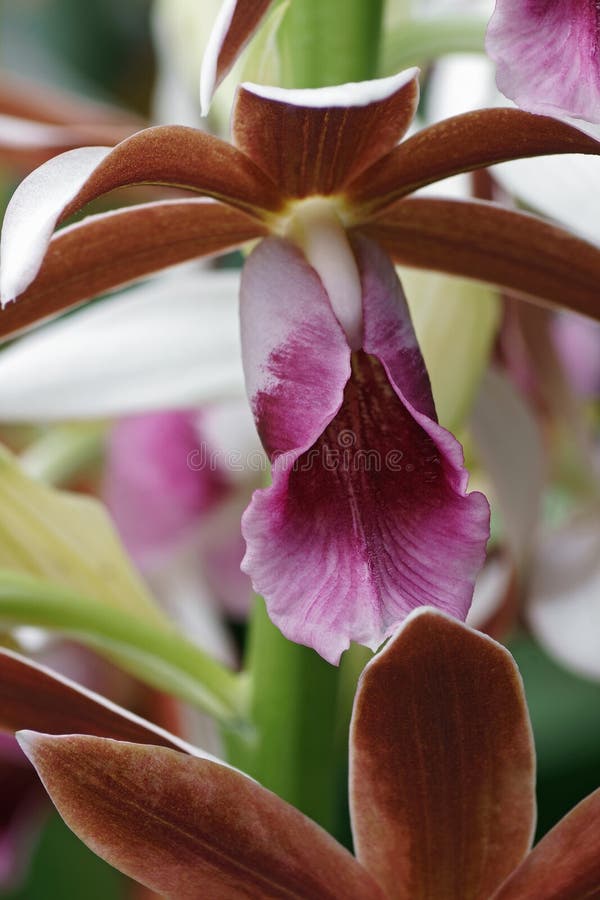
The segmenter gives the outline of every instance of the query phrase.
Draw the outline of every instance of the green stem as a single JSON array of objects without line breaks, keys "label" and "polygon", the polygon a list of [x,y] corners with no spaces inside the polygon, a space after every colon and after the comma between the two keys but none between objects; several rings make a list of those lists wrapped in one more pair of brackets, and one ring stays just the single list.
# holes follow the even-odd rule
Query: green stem
[{"label": "green stem", "polygon": [[336,818],[337,784],[333,773],[335,756],[335,711],[337,700],[338,670],[324,661],[311,649],[287,641],[269,619],[262,599],[258,598],[252,620],[248,664],[251,675],[250,717],[256,729],[253,735],[230,735],[226,736],[229,760],[328,829],[333,830]]},{"label": "green stem", "polygon": [[382,39],[382,50],[379,71],[381,75],[391,75],[407,67],[428,63],[446,54],[462,52],[483,52],[487,20],[468,17],[459,17],[450,19],[431,18],[433,19],[407,21],[400,26],[387,30]]},{"label": "green stem", "polygon": [[241,727],[246,711],[246,687],[244,680],[211,658],[195,645],[181,637],[177,632],[150,625],[131,615],[80,596],[39,579],[0,570],[0,623],[4,628],[28,625],[54,630],[88,645],[119,663],[121,667],[159,689],[170,693],[197,706],[231,727]]},{"label": "green stem", "polygon": [[282,66],[282,78],[284,86],[297,88],[316,87],[368,79],[376,73],[381,30],[383,0],[292,0],[279,32],[279,37]]},{"label": "green stem", "polygon": [[371,650],[353,643],[342,657],[340,665],[335,731],[335,773],[337,797],[335,831],[337,838],[350,849],[352,848],[352,838],[348,799],[348,741],[353,705],[359,678],[365,666],[373,656]]}]

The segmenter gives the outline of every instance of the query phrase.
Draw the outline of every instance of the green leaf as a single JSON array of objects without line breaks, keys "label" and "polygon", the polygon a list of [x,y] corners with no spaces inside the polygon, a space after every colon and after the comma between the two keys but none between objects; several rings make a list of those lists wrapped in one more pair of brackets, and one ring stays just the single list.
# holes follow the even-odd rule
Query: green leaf
[{"label": "green leaf", "polygon": [[250,715],[253,726],[253,733],[232,735],[225,733],[228,761],[246,772],[330,831],[335,821],[336,792],[335,767],[335,719],[338,691],[338,670],[324,661],[312,649],[288,641],[269,619],[262,598],[257,598],[250,629],[250,644],[248,658],[248,672],[251,680]]},{"label": "green leaf", "polygon": [[29,478],[7,451],[0,449],[0,627],[31,625],[52,629],[87,644],[120,664],[123,668],[157,688],[189,701],[223,720],[239,719],[243,703],[237,677],[178,634],[173,624],[156,604],[126,556],[103,506],[95,499],[54,489]]},{"label": "green leaf", "polygon": [[87,645],[116,662],[124,669],[160,690],[170,693],[197,706],[233,727],[241,726],[246,704],[244,681],[178,634],[173,626],[142,619],[123,610],[116,611],[107,605],[44,580],[0,570],[0,627],[26,625],[50,629]]}]

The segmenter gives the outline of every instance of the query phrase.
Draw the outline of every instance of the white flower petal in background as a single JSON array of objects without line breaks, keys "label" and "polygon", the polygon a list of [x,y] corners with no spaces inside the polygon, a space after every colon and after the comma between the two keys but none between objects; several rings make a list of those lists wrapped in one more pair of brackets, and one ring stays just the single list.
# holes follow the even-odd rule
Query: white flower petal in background
[{"label": "white flower petal in background", "polygon": [[501,372],[490,369],[483,378],[471,421],[471,432],[479,456],[492,482],[495,499],[502,517],[506,543],[517,567],[524,566],[536,535],[545,475],[545,455],[540,432],[534,417],[514,386]]},{"label": "white flower petal in background", "polygon": [[[518,160],[494,166],[492,171],[498,182],[512,195],[529,207],[547,217],[557,220],[582,236],[596,243],[600,242],[600,220],[598,214],[598,205],[600,201],[600,158],[573,154]],[[503,96],[496,88],[493,64],[481,54],[455,54],[437,62],[429,83],[426,113],[427,120],[433,122],[474,109],[495,106],[515,106],[512,102]],[[571,124],[599,137],[600,129],[577,120]]]},{"label": "white flower petal in background", "polygon": [[589,678],[600,679],[600,536],[599,532],[600,510],[596,506],[592,511],[543,536],[534,557],[527,610],[527,617],[532,630],[540,644],[553,656],[572,671]]},{"label": "white flower petal in background", "polygon": [[[496,105],[505,105],[509,103],[499,95],[495,86],[493,67],[489,60],[482,54],[454,54],[437,61],[428,83],[425,112],[427,122],[434,122],[475,109]],[[500,102],[493,102],[499,96]]]},{"label": "white flower petal in background", "polygon": [[227,402],[208,404],[202,407],[197,416],[198,433],[201,440],[206,442],[214,467],[224,475],[229,484],[242,485],[253,483],[259,486],[269,470],[268,460],[260,441],[247,397],[243,397]]},{"label": "white flower petal in background", "polygon": [[597,157],[578,155],[569,155],[520,160],[496,166],[493,170],[494,176],[505,189],[525,204],[543,215],[559,221],[583,237],[595,243],[600,243],[600,161]]},{"label": "white flower petal in background", "polygon": [[27,422],[110,417],[157,410],[195,407],[207,401],[244,396],[238,324],[238,273],[182,267],[49,325],[16,342],[0,353],[0,420],[7,422]]},{"label": "white flower petal in background", "polygon": [[496,555],[487,560],[476,581],[472,605],[467,616],[467,624],[474,628],[483,630],[495,619],[509,600],[514,574],[513,564],[508,555]]},{"label": "white flower petal in background", "polygon": [[[233,640],[223,620],[222,611],[216,607],[214,594],[208,586],[198,559],[198,548],[195,542],[190,542],[183,545],[171,558],[168,563],[146,576],[154,596],[160,601],[162,607],[185,635],[214,658],[233,668],[238,665],[237,654]],[[248,592],[250,598],[250,585]]]},{"label": "white flower petal in background", "polygon": [[[194,127],[201,127],[201,120],[197,84],[199,79],[200,51],[208,36],[198,30],[206,18],[202,15],[191,15],[192,9],[188,1],[181,3],[176,0],[158,0],[153,5],[151,25],[156,62],[156,75],[152,100],[152,120],[158,124],[178,124]],[[190,45],[198,45],[192,62],[185,51]],[[180,32],[186,33],[185,40]]]}]

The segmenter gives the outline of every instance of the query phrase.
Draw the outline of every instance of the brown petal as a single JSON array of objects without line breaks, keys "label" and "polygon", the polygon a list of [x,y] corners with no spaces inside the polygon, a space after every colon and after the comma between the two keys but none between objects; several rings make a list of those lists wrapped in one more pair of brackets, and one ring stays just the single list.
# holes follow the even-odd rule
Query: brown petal
[{"label": "brown petal", "polygon": [[151,182],[186,188],[223,200],[232,206],[248,211],[260,220],[268,215],[258,207],[282,205],[277,188],[250,160],[232,146],[213,136],[194,129],[180,126],[163,126],[139,132],[115,147],[82,147],[54,157],[32,173],[19,185],[7,208],[3,222],[0,265],[0,291],[4,304],[22,294],[37,274],[56,225],[97,197],[117,187]]},{"label": "brown petal", "polygon": [[179,900],[254,898],[309,898],[316,900],[378,900],[378,889],[369,876],[344,848],[305,816],[249,778],[218,763],[156,747],[75,736],[51,737],[23,731],[18,737],[64,820],[91,848],[111,864],[162,895]]},{"label": "brown petal", "polygon": [[600,154],[600,143],[592,137],[565,123],[551,117],[534,115],[511,107],[479,110],[449,118],[420,131],[379,160],[347,188],[348,200],[362,207],[364,215],[371,215],[418,188],[458,173],[470,171],[513,159],[554,154],[575,153]]},{"label": "brown petal", "polygon": [[395,145],[411,123],[418,102],[419,90],[416,69],[410,69],[390,78],[320,89],[292,90],[245,85],[239,89],[233,115],[233,136],[235,144],[281,187],[284,193],[291,197],[304,197],[311,194],[329,194],[341,191],[347,183]]},{"label": "brown petal", "polygon": [[27,172],[54,156],[76,147],[101,144],[114,145],[145,126],[143,120],[124,110],[54,89],[50,89],[42,84],[19,78],[5,72],[0,72],[0,164],[11,166],[21,172]]},{"label": "brown petal", "polygon": [[209,42],[206,48],[202,67],[200,91],[202,111],[202,115],[207,115],[212,97],[215,90],[230,70],[257,28],[273,0],[224,0],[218,17],[213,28]]},{"label": "brown petal", "polygon": [[0,650],[0,730],[11,732],[29,728],[53,734],[73,733],[106,737],[140,743],[151,743],[180,750],[188,750],[187,745],[174,736],[152,724],[134,715],[64,677],[17,654],[6,650]]},{"label": "brown petal", "polygon": [[10,118],[0,115],[0,164],[11,167],[21,173],[26,173],[50,159],[54,156],[78,147],[100,144],[113,145],[122,140],[132,129],[125,130],[119,125],[102,125],[60,126],[34,122],[24,119]]},{"label": "brown petal", "polygon": [[60,232],[52,239],[42,267],[36,278],[15,303],[10,303],[0,314],[0,339],[10,336],[98,294],[185,260],[226,251],[266,233],[266,229],[247,215],[218,203],[198,199],[147,204],[128,208],[115,213],[93,216]]},{"label": "brown petal", "polygon": [[258,170],[252,161],[230,144],[212,135],[193,128],[175,125],[151,127],[135,134],[117,146],[99,165],[76,196],[63,211],[60,219],[64,219],[92,200],[114,188],[132,184],[155,183],[191,189],[252,212],[257,208],[276,209],[281,205],[280,194],[271,180]]},{"label": "brown petal", "polygon": [[68,125],[85,125],[94,126],[113,125],[122,127],[123,135],[140,129],[144,124],[142,119],[130,112],[107,104],[99,103],[56,88],[50,88],[40,82],[28,80],[2,70],[0,74],[0,114],[49,124]]},{"label": "brown petal", "polygon": [[505,209],[492,203],[428,198],[410,198],[400,201],[360,230],[380,243],[397,263],[464,276],[506,288],[522,296],[550,305],[562,306],[591,317],[600,318],[600,248],[534,216]]},{"label": "brown petal", "polygon": [[516,871],[494,896],[494,900],[591,900],[600,896],[600,788],[583,800],[545,836]]},{"label": "brown petal", "polygon": [[521,681],[514,660],[502,646],[444,614],[428,609],[413,612],[395,638],[365,668],[356,696],[351,727],[350,800],[357,857],[377,879],[389,898],[408,900],[486,900],[525,855],[530,844],[535,816],[533,743]]}]

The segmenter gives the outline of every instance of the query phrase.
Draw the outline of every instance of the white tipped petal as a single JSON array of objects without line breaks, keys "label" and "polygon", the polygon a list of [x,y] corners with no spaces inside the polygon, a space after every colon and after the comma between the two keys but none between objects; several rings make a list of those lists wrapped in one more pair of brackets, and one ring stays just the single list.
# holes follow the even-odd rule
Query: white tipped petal
[{"label": "white tipped petal", "polygon": [[241,85],[244,89],[262,98],[301,107],[318,108],[335,108],[360,107],[383,101],[418,77],[420,69],[413,67],[389,77],[360,82],[354,82],[321,88],[291,89],[247,83]]},{"label": "white tipped petal", "polygon": [[79,192],[92,173],[113,148],[107,147],[88,147],[72,150],[50,160],[38,168],[19,185],[8,206],[3,222],[0,246],[0,295],[2,307],[19,296],[34,279],[41,265],[51,236],[64,208]]},{"label": "white tipped petal", "polygon": [[224,41],[231,24],[238,0],[224,0],[216,20],[204,53],[202,64],[200,80],[200,93],[201,115],[207,116],[210,108],[212,97],[217,85],[217,73],[219,56]]}]

